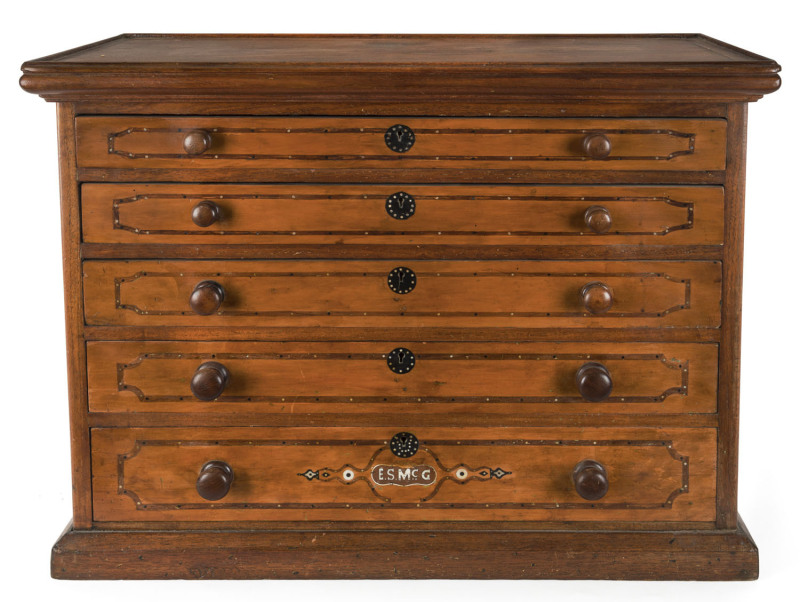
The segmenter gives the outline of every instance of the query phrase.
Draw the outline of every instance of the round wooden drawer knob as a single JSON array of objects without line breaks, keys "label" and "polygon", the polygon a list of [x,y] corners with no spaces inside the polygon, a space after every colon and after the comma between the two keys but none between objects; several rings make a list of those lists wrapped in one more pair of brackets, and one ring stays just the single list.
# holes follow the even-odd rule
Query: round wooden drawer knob
[{"label": "round wooden drawer knob", "polygon": [[195,397],[202,401],[213,401],[222,395],[230,380],[230,374],[228,369],[222,364],[218,362],[210,361],[202,364],[198,367],[193,376],[190,384],[191,390]]},{"label": "round wooden drawer knob", "polygon": [[611,142],[605,134],[599,133],[593,133],[585,136],[582,144],[584,153],[591,159],[605,159],[611,154]]},{"label": "round wooden drawer knob", "polygon": [[191,216],[194,223],[199,227],[205,228],[210,226],[219,220],[221,213],[220,207],[215,202],[206,200],[200,202],[193,208]]},{"label": "round wooden drawer knob", "polygon": [[587,208],[584,214],[584,220],[586,227],[595,233],[600,234],[608,233],[612,225],[612,220],[611,215],[607,208],[597,205]]},{"label": "round wooden drawer knob", "polygon": [[184,150],[189,155],[195,156],[200,155],[207,151],[211,146],[212,139],[210,133],[204,130],[195,130],[186,134],[183,141]]},{"label": "round wooden drawer knob", "polygon": [[601,314],[606,312],[613,306],[613,291],[609,286],[601,282],[591,282],[584,285],[581,289],[579,295],[587,312],[594,314]]},{"label": "round wooden drawer knob", "polygon": [[198,283],[191,294],[189,302],[192,309],[196,314],[203,315],[210,315],[214,313],[218,310],[225,298],[225,292],[223,287],[216,282],[208,280]]},{"label": "round wooden drawer knob", "polygon": [[196,489],[199,495],[206,500],[213,501],[219,500],[226,496],[230,490],[234,477],[233,471],[230,465],[223,461],[214,460],[206,463],[201,469],[196,482]]},{"label": "round wooden drawer knob", "polygon": [[572,475],[574,484],[576,491],[582,498],[592,501],[599,500],[607,494],[609,487],[607,473],[605,467],[600,463],[593,460],[583,460],[576,465]]},{"label": "round wooden drawer knob", "polygon": [[580,394],[586,401],[595,402],[600,402],[606,400],[612,392],[613,384],[610,373],[606,367],[600,363],[596,362],[588,362],[582,366],[576,373],[575,379],[576,385]]}]

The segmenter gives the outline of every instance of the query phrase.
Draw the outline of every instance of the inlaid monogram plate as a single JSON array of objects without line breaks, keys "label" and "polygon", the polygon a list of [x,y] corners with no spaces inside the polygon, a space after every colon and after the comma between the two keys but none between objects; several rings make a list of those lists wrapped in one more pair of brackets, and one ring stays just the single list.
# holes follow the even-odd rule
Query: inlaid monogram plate
[{"label": "inlaid monogram plate", "polygon": [[[375,496],[385,502],[400,501],[410,501],[410,495],[420,502],[429,501],[437,494],[444,483],[449,481],[462,485],[473,482],[484,482],[502,478],[513,473],[500,467],[481,466],[473,468],[465,463],[457,464],[449,467],[443,464],[432,450],[425,446],[411,433],[399,433],[393,437],[390,445],[383,446],[373,453],[365,465],[361,468],[348,464],[335,468],[309,469],[297,475],[310,481],[339,482],[345,485],[351,485],[362,482],[366,484]],[[395,445],[397,441],[412,442],[417,451],[413,453],[398,452]],[[406,488],[416,486],[424,488],[421,493],[392,493],[388,488]],[[403,462],[403,458],[409,458],[409,462]]]},{"label": "inlaid monogram plate", "polygon": [[434,467],[429,465],[409,466],[386,465],[380,464],[372,468],[370,477],[375,484],[381,486],[389,485],[402,486],[421,485],[425,486],[434,484],[437,477],[437,473]]}]

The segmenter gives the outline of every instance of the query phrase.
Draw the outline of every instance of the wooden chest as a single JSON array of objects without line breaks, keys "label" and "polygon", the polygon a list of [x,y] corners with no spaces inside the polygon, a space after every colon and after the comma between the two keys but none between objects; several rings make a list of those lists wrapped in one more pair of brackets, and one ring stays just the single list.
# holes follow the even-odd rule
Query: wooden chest
[{"label": "wooden chest", "polygon": [[737,514],[737,442],[746,104],[780,87],[777,63],[703,36],[216,36],[126,35],[23,64],[22,88],[57,103],[74,491],[74,518],[53,549],[51,574],[58,578],[528,578],[755,579],[759,552]]}]

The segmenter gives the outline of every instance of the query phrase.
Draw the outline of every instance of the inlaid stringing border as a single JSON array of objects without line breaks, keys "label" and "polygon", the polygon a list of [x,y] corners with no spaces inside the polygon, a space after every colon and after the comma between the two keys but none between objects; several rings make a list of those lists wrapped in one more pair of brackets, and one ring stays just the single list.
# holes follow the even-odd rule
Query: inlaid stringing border
[{"label": "inlaid stringing border", "polygon": [[[667,397],[676,394],[684,396],[689,395],[689,360],[670,360],[663,354],[500,354],[496,353],[450,354],[416,353],[417,361],[503,361],[516,360],[539,361],[588,361],[593,360],[656,361],[665,368],[680,372],[680,383],[652,396],[611,396],[600,404],[625,403],[663,403]],[[313,354],[291,353],[216,353],[212,354],[192,353],[146,353],[127,363],[117,363],[117,390],[121,392],[131,392],[143,403],[168,402],[201,402],[191,395],[149,395],[141,388],[127,382],[126,375],[147,360],[184,360],[191,359],[199,361],[218,360],[298,360],[303,361],[326,360],[338,360],[375,361],[385,363],[387,354],[373,353],[317,353]],[[315,403],[472,403],[477,402],[500,403],[590,403],[581,397],[572,395],[542,396],[413,396],[364,396],[334,395],[301,396],[289,395],[262,395],[236,396],[224,394],[212,403],[243,403],[266,402]]]},{"label": "inlaid stringing border", "polygon": [[[108,153],[131,159],[199,159],[204,160],[227,159],[250,160],[375,160],[386,161],[421,160],[434,162],[451,160],[468,161],[569,161],[584,162],[597,160],[581,155],[546,156],[534,155],[511,156],[501,155],[474,155],[363,154],[342,155],[322,154],[300,154],[292,155],[240,153],[210,153],[198,155],[190,155],[183,153],[135,153],[118,148],[117,140],[135,133],[181,133],[197,128],[166,128],[130,127],[124,130],[107,134]],[[693,154],[695,150],[695,134],[668,129],[642,129],[576,128],[572,129],[546,128],[414,128],[415,135],[459,134],[500,135],[585,135],[599,130],[607,134],[661,135],[687,141],[687,148],[674,151],[667,155],[637,156],[609,156],[601,161],[668,161],[680,156]],[[371,133],[380,134],[380,142],[383,143],[383,135],[386,129],[373,127],[353,128],[318,127],[314,128],[208,128],[211,133],[244,135],[253,134],[353,134]]]},{"label": "inlaid stringing border", "polygon": [[[569,502],[565,503],[540,502],[514,503],[441,503],[427,502],[395,503],[387,502],[277,503],[209,503],[144,504],[139,495],[125,486],[125,462],[135,457],[147,446],[176,447],[199,447],[272,446],[276,447],[295,446],[331,447],[338,446],[377,446],[387,449],[388,442],[384,440],[255,440],[136,440],[130,451],[117,456],[118,476],[118,494],[129,497],[136,504],[136,510],[149,511],[208,509],[364,509],[393,508],[412,509],[509,509],[530,510],[553,509],[586,509],[609,510],[670,509],[678,496],[689,492],[689,457],[677,453],[672,440],[611,440],[589,439],[581,440],[559,439],[465,440],[425,440],[419,449],[440,446],[547,446],[570,447],[576,446],[591,447],[661,447],[676,461],[681,462],[681,484],[662,503],[638,503]],[[380,453],[380,448],[372,457]],[[302,470],[298,475],[303,476]]]},{"label": "inlaid stringing border", "polygon": [[[237,200],[248,201],[297,200],[299,195],[287,194],[170,194],[150,193],[115,199],[112,204],[112,228],[140,235],[233,236],[309,235],[318,236],[351,235],[366,235],[397,236],[414,235],[527,236],[601,236],[606,238],[616,236],[665,236],[676,231],[693,229],[695,202],[679,202],[668,197],[596,196],[531,196],[485,195],[413,195],[416,201],[434,202],[439,201],[494,201],[547,202],[559,201],[592,204],[608,204],[618,202],[655,202],[686,209],[686,222],[668,226],[661,225],[657,231],[613,231],[602,234],[576,229],[569,231],[484,230],[399,230],[393,226],[385,230],[366,230],[355,228],[347,230],[235,230],[197,229],[150,229],[124,224],[119,209],[124,205],[150,200],[190,199],[199,201],[206,200]],[[321,200],[386,201],[386,195],[345,195],[301,194],[302,199]],[[382,217],[383,211],[383,206],[377,215]]]},{"label": "inlaid stringing border", "polygon": [[[684,285],[684,301],[656,312],[616,312],[612,310],[602,314],[591,314],[585,311],[526,311],[502,312],[480,311],[413,311],[401,310],[392,312],[382,311],[336,311],[330,310],[300,311],[239,310],[220,309],[214,316],[335,316],[384,317],[403,316],[436,317],[587,317],[603,319],[624,318],[659,318],[691,307],[691,279],[673,277],[665,273],[642,272],[638,273],[587,272],[579,273],[533,272],[484,272],[471,274],[451,272],[428,272],[415,270],[418,281],[424,278],[500,278],[504,277],[525,278],[579,278],[603,280],[611,278],[660,279]],[[154,272],[140,271],[130,276],[114,277],[115,291],[115,307],[119,310],[128,310],[141,315],[174,316],[195,314],[189,310],[171,310],[143,309],[136,305],[122,302],[122,285],[144,278],[191,278],[200,280],[220,278],[243,278],[247,279],[277,277],[314,278],[355,278],[368,277],[385,279],[389,271],[321,272]]]}]

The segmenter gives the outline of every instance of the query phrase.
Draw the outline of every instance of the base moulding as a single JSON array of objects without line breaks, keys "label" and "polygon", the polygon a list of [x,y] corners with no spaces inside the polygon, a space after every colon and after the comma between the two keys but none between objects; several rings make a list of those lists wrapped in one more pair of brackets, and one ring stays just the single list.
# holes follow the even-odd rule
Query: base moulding
[{"label": "base moulding", "polygon": [[741,519],[736,530],[652,531],[474,531],[462,530],[380,531],[156,530],[75,530],[69,525],[52,549],[51,577],[60,579],[512,579],[734,580],[752,580],[758,578],[758,550]]}]

